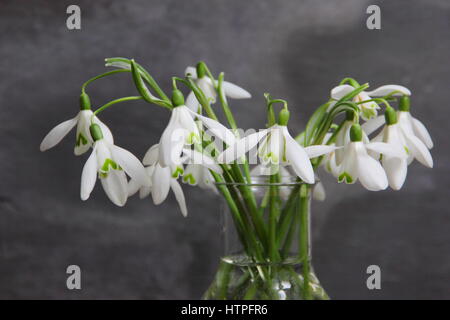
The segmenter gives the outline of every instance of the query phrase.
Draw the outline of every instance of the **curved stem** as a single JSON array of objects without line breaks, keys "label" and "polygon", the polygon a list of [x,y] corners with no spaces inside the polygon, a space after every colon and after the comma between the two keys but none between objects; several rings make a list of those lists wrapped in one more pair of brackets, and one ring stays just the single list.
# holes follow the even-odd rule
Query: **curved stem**
[{"label": "curved stem", "polygon": [[94,111],[93,115],[96,115],[106,109],[115,104],[128,101],[138,100],[142,100],[144,98],[140,96],[127,96],[129,97],[124,97],[113,100],[105,104],[96,110]]},{"label": "curved stem", "polygon": [[86,86],[95,81],[101,78],[118,73],[129,72],[131,71],[127,69],[117,69],[119,70],[115,70],[104,73],[91,78],[84,83],[83,84],[81,88],[81,89],[84,94]]}]

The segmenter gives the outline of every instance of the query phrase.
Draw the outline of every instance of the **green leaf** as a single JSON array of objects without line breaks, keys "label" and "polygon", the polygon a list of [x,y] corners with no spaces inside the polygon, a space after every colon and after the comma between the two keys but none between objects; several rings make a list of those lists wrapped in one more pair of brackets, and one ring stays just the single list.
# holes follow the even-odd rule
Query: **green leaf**
[{"label": "green leaf", "polygon": [[318,108],[313,114],[310,118],[306,126],[304,137],[304,145],[307,146],[311,143],[312,138],[314,134],[319,127],[322,122],[326,117],[327,113],[327,110],[331,102],[327,102]]}]

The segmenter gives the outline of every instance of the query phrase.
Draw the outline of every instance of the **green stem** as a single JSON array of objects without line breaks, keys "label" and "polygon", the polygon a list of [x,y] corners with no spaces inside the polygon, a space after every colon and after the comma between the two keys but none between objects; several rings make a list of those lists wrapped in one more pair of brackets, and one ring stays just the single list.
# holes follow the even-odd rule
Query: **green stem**
[{"label": "green stem", "polygon": [[[299,215],[293,216],[295,215],[289,215],[289,219],[288,222],[290,223],[288,232],[284,240],[284,243],[281,249],[281,253],[284,258],[288,257],[289,254],[291,249],[292,243],[294,239],[295,232],[299,223],[300,218]],[[294,212],[294,209],[290,211]]]},{"label": "green stem", "polygon": [[219,267],[217,276],[218,286],[219,294],[218,292],[219,297],[217,297],[221,300],[225,300],[227,299],[228,287],[230,279],[230,273],[233,267],[233,265],[232,264],[221,261]]},{"label": "green stem", "polygon": [[300,187],[300,198],[299,213],[300,217],[299,236],[299,256],[302,262],[302,272],[304,280],[304,286],[303,290],[305,300],[311,300],[310,275],[310,271],[309,250],[310,246],[309,223],[309,200],[310,186],[305,184]]},{"label": "green stem", "polygon": [[277,242],[279,246],[281,242],[284,235],[285,235],[286,231],[289,227],[290,216],[292,216],[294,211],[293,209],[295,205],[299,190],[300,186],[296,185],[293,189],[284,207],[281,212],[279,220],[277,230],[278,228],[278,233]]},{"label": "green stem", "polygon": [[278,210],[279,212],[278,205],[278,188],[275,184],[277,180],[275,175],[270,175],[270,188],[269,211],[269,219],[268,223],[269,231],[269,250],[270,258],[273,263],[278,258],[279,258],[277,242],[276,235],[277,224]]},{"label": "green stem", "polygon": [[96,115],[106,109],[115,104],[128,101],[138,100],[142,100],[143,98],[140,96],[127,96],[129,97],[124,97],[113,100],[105,104],[99,108],[94,112],[94,115]]},{"label": "green stem", "polygon": [[130,72],[130,70],[124,69],[117,69],[119,70],[115,70],[104,73],[91,78],[84,83],[83,84],[81,88],[81,90],[84,94],[86,86],[93,82],[101,78],[118,73],[129,72]]}]

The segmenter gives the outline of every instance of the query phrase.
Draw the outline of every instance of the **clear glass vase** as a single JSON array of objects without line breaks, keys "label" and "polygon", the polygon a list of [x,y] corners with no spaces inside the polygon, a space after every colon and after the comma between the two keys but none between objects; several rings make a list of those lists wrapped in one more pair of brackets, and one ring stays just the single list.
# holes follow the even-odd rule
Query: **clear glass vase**
[{"label": "clear glass vase", "polygon": [[272,176],[253,179],[251,184],[235,183],[221,183],[215,184],[225,200],[222,204],[223,227],[222,232],[224,239],[225,253],[220,262],[219,268],[212,283],[204,295],[203,299],[213,299],[240,300],[244,299],[261,300],[306,300],[329,299],[316,276],[311,263],[310,230],[310,206],[312,190],[314,186],[298,182],[296,177],[283,177],[282,179]]}]

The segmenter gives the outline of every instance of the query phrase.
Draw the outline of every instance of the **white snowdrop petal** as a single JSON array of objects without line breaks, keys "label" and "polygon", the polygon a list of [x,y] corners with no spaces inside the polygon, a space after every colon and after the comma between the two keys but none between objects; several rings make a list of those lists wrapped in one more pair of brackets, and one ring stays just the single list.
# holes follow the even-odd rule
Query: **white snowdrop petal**
[{"label": "white snowdrop petal", "polygon": [[304,148],[309,158],[314,158],[322,155],[327,154],[343,147],[337,147],[333,145],[312,145],[314,146],[309,146]]},{"label": "white snowdrop petal", "polygon": [[427,147],[429,149],[433,148],[433,142],[429,133],[425,126],[422,122],[415,118],[412,118],[412,120],[413,130],[415,134]]},{"label": "white snowdrop petal", "polygon": [[232,144],[223,152],[219,155],[217,159],[219,163],[230,163],[241,157],[246,153],[254,148],[258,143],[268,132],[268,130],[263,130],[248,135],[236,141],[236,143]]},{"label": "white snowdrop petal", "polygon": [[185,218],[187,215],[187,209],[184,194],[181,187],[179,183],[176,179],[171,179],[170,182],[170,187],[171,187],[177,201],[179,205],[182,214]]},{"label": "white snowdrop petal", "polygon": [[203,153],[194,150],[188,149],[183,149],[183,151],[188,157],[191,161],[190,160],[191,163],[203,166],[209,169],[214,171],[219,174],[222,174],[222,168],[218,165],[214,159]]},{"label": "white snowdrop petal", "polygon": [[142,186],[139,182],[134,179],[130,179],[129,183],[128,181],[127,192],[129,198],[139,191]]},{"label": "white snowdrop petal", "polygon": [[320,201],[324,201],[326,198],[326,193],[323,185],[322,182],[319,182],[314,186],[312,195],[314,200]]},{"label": "white snowdrop petal", "polygon": [[149,196],[151,192],[152,188],[150,187],[142,186],[139,190],[139,198],[142,199],[143,199]]},{"label": "white snowdrop petal", "polygon": [[200,105],[193,91],[191,91],[188,95],[185,101],[185,105],[191,110],[194,112],[198,112],[199,105]]},{"label": "white snowdrop petal", "polygon": [[197,80],[197,84],[198,86],[203,92],[207,99],[209,99],[211,103],[215,103],[216,101],[217,94],[212,82],[209,77],[205,76],[204,77]]},{"label": "white snowdrop petal", "polygon": [[185,134],[182,128],[178,126],[178,112],[174,110],[168,125],[164,131],[161,137],[159,145],[159,163],[164,167],[168,166],[179,160],[180,154],[185,141]]},{"label": "white snowdrop petal", "polygon": [[45,151],[53,147],[60,142],[77,123],[78,120],[78,116],[77,116],[73,118],[65,121],[59,124],[55,127],[46,135],[41,143],[40,147],[40,151]]},{"label": "white snowdrop petal", "polygon": [[388,180],[389,185],[392,189],[397,190],[401,189],[405,181],[407,174],[407,162],[406,158],[401,158],[383,157],[382,161],[382,165],[386,173]]},{"label": "white snowdrop petal", "polygon": [[143,164],[146,165],[153,165],[158,161],[159,153],[159,146],[160,145],[156,144],[151,147],[148,150],[145,155],[143,159]]},{"label": "white snowdrop petal", "polygon": [[128,175],[139,183],[144,186],[151,186],[149,178],[141,162],[129,151],[115,145],[111,145],[110,149],[111,149],[113,160],[119,164]]},{"label": "white snowdrop petal", "polygon": [[357,157],[356,149],[362,145],[362,142],[350,142],[344,149],[345,157],[343,157],[342,163],[336,167],[338,170],[338,176],[339,182],[345,181],[345,183],[350,184],[355,183],[358,178]]},{"label": "white snowdrop petal", "polygon": [[305,182],[310,184],[314,184],[314,172],[311,163],[307,154],[303,148],[291,137],[286,128],[284,130],[284,135],[286,143],[286,158],[296,174]]},{"label": "white snowdrop petal", "polygon": [[152,196],[154,204],[157,205],[161,204],[167,197],[170,190],[171,171],[169,167],[161,167],[158,163],[154,170],[152,178]]},{"label": "white snowdrop petal", "polygon": [[82,200],[87,200],[95,185],[97,177],[97,173],[98,169],[97,162],[96,149],[95,146],[92,152],[85,164],[82,171],[81,179],[81,183],[80,196]]},{"label": "white snowdrop petal", "polygon": [[185,74],[186,76],[190,75],[193,79],[197,79],[197,73],[196,68],[192,66],[188,66],[185,70]]},{"label": "white snowdrop petal", "polygon": [[338,100],[354,90],[356,89],[354,87],[350,85],[344,84],[345,85],[341,85],[334,87],[331,91],[331,97],[334,99]]},{"label": "white snowdrop petal", "polygon": [[[336,136],[335,145],[338,147],[346,146],[349,143],[350,139],[349,132],[351,127],[353,123],[352,121],[345,121],[340,130],[337,134]],[[342,163],[344,156],[345,153],[343,148],[335,150],[336,156],[336,162],[339,166]]]},{"label": "white snowdrop petal", "polygon": [[395,91],[399,91],[392,96],[397,96],[406,95],[410,96],[411,94],[410,90],[407,88],[403,86],[397,85],[383,85],[371,91],[367,91],[366,93],[371,96],[376,97],[380,97],[385,96]]},{"label": "white snowdrop petal", "polygon": [[210,133],[214,136],[215,136],[229,145],[232,145],[236,142],[236,138],[232,131],[230,130],[220,123],[212,119],[198,114],[190,110],[189,110],[191,113],[193,117],[197,117],[209,130]]},{"label": "white snowdrop petal", "polygon": [[106,178],[101,178],[102,185],[105,192],[108,197],[112,202],[118,206],[124,206],[127,200],[128,194],[127,180],[125,173],[121,170],[110,170],[108,173]]},{"label": "white snowdrop petal", "polygon": [[379,128],[385,123],[385,119],[384,115],[380,115],[367,121],[363,124],[361,126],[362,130],[364,131],[366,135],[370,135],[371,134]]},{"label": "white snowdrop petal", "polygon": [[377,191],[386,189],[388,185],[387,177],[385,172],[379,161],[376,160],[369,156],[365,150],[363,145],[357,150],[356,163],[358,174],[358,178],[363,186],[367,189],[371,191]]},{"label": "white snowdrop petal", "polygon": [[392,144],[381,142],[370,142],[372,143],[365,144],[366,149],[377,153],[380,154],[386,155],[390,157],[404,158],[406,156],[405,155],[404,151],[400,148]]},{"label": "white snowdrop petal", "polygon": [[244,99],[251,98],[251,94],[249,92],[242,88],[232,83],[223,80],[222,85],[222,89],[223,89],[226,96],[233,99]]},{"label": "white snowdrop petal", "polygon": [[433,160],[431,155],[428,149],[424,143],[418,138],[414,135],[409,135],[405,133],[404,132],[404,136],[406,140],[407,144],[407,146],[412,156],[425,166],[432,168],[433,166]]}]

